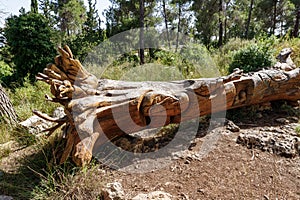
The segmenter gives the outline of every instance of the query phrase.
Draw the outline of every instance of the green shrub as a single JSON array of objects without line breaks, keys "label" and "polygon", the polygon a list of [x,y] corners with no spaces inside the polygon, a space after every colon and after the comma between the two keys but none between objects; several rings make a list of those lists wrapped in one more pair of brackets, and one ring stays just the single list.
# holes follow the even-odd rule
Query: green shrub
[{"label": "green shrub", "polygon": [[253,44],[256,42],[253,40],[246,40],[239,38],[232,38],[225,44],[220,48],[213,49],[212,52],[212,57],[214,61],[218,67],[219,71],[220,71],[221,75],[228,75],[229,71],[229,66],[232,61],[232,58],[235,52],[242,48],[243,48],[251,44]]},{"label": "green shrub", "polygon": [[192,42],[194,43],[188,43],[181,49],[180,54],[182,59],[182,63],[180,66],[180,68],[184,77],[189,78],[198,78],[203,77],[208,78],[220,76],[219,70],[218,69],[211,55],[211,54],[203,44],[196,43]]},{"label": "green shrub", "polygon": [[13,69],[7,64],[3,61],[0,60],[0,83],[2,79],[3,81],[3,77],[4,78],[8,76],[11,76],[13,73]]},{"label": "green shrub", "polygon": [[179,62],[181,62],[180,55],[177,53],[171,51],[161,50],[157,50],[156,52],[155,50],[154,56],[156,60],[157,63],[168,66],[174,66],[178,65]]},{"label": "green shrub", "polygon": [[43,82],[37,82],[33,84],[29,84],[29,80],[25,81],[25,82],[23,87],[19,87],[14,89],[13,91],[9,91],[8,94],[16,111],[18,116],[21,121],[26,119],[33,115],[31,111],[35,109],[51,115],[52,113],[55,109],[55,108],[60,105],[54,103],[48,102],[46,102],[44,95],[50,93],[49,85]]},{"label": "green shrub", "polygon": [[233,72],[234,68],[239,68],[244,70],[244,72],[250,72],[259,70],[263,68],[272,66],[274,64],[272,52],[269,49],[269,48],[263,45],[253,44],[251,44],[246,47],[241,49],[238,51],[233,55],[233,59],[229,66],[229,72]]}]

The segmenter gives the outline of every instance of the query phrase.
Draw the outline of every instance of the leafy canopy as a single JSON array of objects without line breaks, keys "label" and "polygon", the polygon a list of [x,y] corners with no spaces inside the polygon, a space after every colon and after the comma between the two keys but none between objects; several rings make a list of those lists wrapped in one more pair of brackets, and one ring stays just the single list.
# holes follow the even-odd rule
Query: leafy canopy
[{"label": "leafy canopy", "polygon": [[35,75],[43,69],[48,63],[52,61],[54,56],[56,55],[55,46],[51,39],[52,33],[52,29],[48,25],[48,21],[43,15],[35,13],[30,12],[26,13],[22,12],[19,16],[12,16],[9,18],[7,20],[6,26],[4,30],[4,35],[7,41],[7,45],[9,46],[9,52],[13,55],[12,60],[14,64],[14,68],[13,81],[20,83],[24,82],[24,78],[28,76],[31,81],[35,81]]}]

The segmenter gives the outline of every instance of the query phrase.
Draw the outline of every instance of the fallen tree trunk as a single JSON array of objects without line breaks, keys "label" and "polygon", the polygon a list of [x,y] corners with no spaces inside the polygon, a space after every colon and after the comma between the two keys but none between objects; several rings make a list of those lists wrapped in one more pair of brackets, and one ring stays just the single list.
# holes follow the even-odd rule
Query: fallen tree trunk
[{"label": "fallen tree trunk", "polygon": [[49,130],[49,134],[59,127],[65,125],[63,130],[67,140],[66,146],[60,160],[62,164],[70,155],[75,163],[80,166],[84,165],[92,159],[92,152],[95,144],[100,145],[107,141],[125,134],[131,133],[148,128],[159,127],[172,123],[177,123],[212,113],[245,106],[278,100],[284,100],[295,102],[300,98],[300,73],[299,68],[288,72],[277,70],[264,70],[249,74],[244,74],[239,70],[229,76],[209,79],[200,79],[166,82],[130,82],[102,79],[98,80],[95,76],[89,73],[84,69],[79,61],[74,59],[71,50],[67,46],[59,49],[61,55],[55,58],[55,64],[49,64],[43,73],[38,74],[37,79],[49,84],[54,98],[46,96],[48,100],[62,104],[65,108],[66,117],[58,119],[51,118],[39,112],[34,113],[41,117],[59,124]]}]

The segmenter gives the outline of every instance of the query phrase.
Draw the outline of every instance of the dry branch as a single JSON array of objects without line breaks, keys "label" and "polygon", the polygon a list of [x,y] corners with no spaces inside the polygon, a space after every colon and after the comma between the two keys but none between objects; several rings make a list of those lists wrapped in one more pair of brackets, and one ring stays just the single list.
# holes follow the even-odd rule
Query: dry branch
[{"label": "dry branch", "polygon": [[51,87],[52,99],[47,95],[48,100],[62,104],[65,108],[66,115],[64,119],[49,119],[60,124],[65,123],[64,133],[67,139],[67,144],[60,160],[61,164],[70,156],[77,165],[81,166],[89,162],[92,157],[92,152],[95,144],[100,145],[109,140],[127,133],[135,132],[146,128],[159,127],[172,123],[177,123],[215,112],[256,104],[278,100],[285,100],[294,102],[300,99],[300,75],[299,68],[287,72],[280,70],[264,70],[249,74],[244,74],[239,70],[229,76],[210,79],[199,79],[168,82],[130,82],[102,79],[98,79],[84,69],[79,61],[74,59],[71,50],[67,46],[59,48],[60,56],[55,57],[55,64],[49,64],[43,73],[38,74],[37,79],[48,83]]}]

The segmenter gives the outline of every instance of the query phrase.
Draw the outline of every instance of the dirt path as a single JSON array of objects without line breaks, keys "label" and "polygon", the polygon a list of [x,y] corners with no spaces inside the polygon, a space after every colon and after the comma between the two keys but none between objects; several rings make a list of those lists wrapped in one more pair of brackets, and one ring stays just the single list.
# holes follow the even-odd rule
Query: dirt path
[{"label": "dirt path", "polygon": [[[190,149],[180,156],[174,157],[171,163],[164,167],[157,166],[157,170],[141,173],[129,173],[111,169],[102,170],[98,170],[97,174],[92,173],[87,182],[95,183],[95,179],[101,181],[104,176],[109,181],[117,181],[121,183],[123,187],[127,198],[130,199],[140,193],[147,193],[155,191],[164,191],[172,195],[172,199],[187,199],[191,200],[204,199],[260,199],[264,200],[279,199],[296,200],[300,199],[300,155],[288,158],[254,148],[250,149],[242,145],[237,144],[236,140],[241,133],[250,133],[266,131],[267,130],[287,135],[298,135],[295,131],[296,123],[291,123],[298,120],[286,114],[273,112],[265,114],[264,116],[257,119],[253,119],[250,123],[246,121],[233,121],[241,128],[239,132],[232,132],[223,127],[213,130],[220,136],[215,146],[209,153],[204,156],[198,156],[201,148],[211,133],[203,137],[199,137],[194,140]],[[0,192],[13,196],[17,199],[31,199],[35,197],[29,192],[37,187],[40,187],[40,181],[28,167],[28,161],[35,160],[39,157],[43,157],[43,152],[37,152],[37,148],[28,148],[11,153],[9,157],[3,158],[0,162],[0,185],[8,188],[0,188]],[[277,118],[290,119],[288,123]],[[84,176],[73,180],[84,180]],[[44,162],[44,158],[39,160]]]}]

